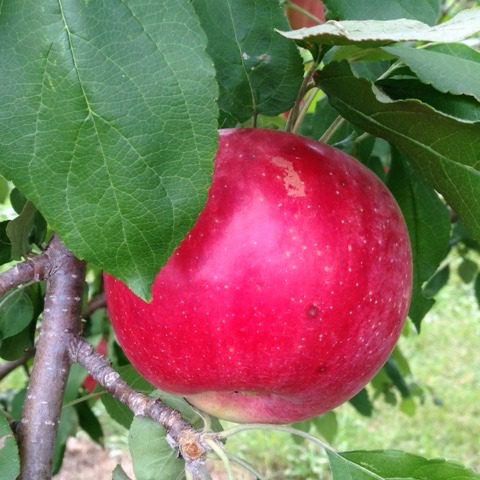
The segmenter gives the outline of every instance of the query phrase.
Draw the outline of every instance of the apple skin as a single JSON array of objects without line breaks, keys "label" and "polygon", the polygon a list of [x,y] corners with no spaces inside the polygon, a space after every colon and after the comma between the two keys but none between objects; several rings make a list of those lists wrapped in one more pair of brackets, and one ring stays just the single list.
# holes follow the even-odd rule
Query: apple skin
[{"label": "apple skin", "polygon": [[[297,29],[314,26],[319,24],[302,13],[287,6],[286,8],[287,12],[287,16],[291,29]],[[325,22],[325,15],[323,2],[320,0],[291,0],[291,3],[293,3],[304,9],[323,22]]]},{"label": "apple skin", "polygon": [[114,330],[123,349],[135,368],[156,387],[185,397],[195,406],[218,417],[238,422],[288,423],[313,417],[332,409],[355,395],[383,366],[400,335],[411,297],[412,265],[408,233],[401,213],[390,193],[374,174],[354,159],[331,147],[288,133],[256,129],[221,130],[213,180],[205,208],[194,227],[154,280],[152,303],[146,303],[137,297],[121,282],[107,275],[105,281],[108,307]]}]

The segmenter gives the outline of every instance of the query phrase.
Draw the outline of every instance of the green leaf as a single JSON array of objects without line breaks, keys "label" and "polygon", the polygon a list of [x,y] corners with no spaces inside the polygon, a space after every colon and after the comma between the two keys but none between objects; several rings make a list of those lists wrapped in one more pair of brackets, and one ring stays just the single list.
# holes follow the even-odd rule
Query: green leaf
[{"label": "green leaf", "polygon": [[435,192],[396,151],[394,151],[392,166],[389,174],[388,185],[400,206],[408,228],[412,250],[413,264],[413,289],[409,315],[419,331],[421,321],[433,305],[434,301],[424,296],[423,285],[435,272],[449,251],[450,225],[450,219],[448,209]]},{"label": "green leaf", "polygon": [[393,383],[400,393],[403,399],[410,397],[411,395],[409,388],[404,379],[403,376],[394,359],[391,357],[386,363],[383,367],[387,375]]},{"label": "green leaf", "polygon": [[8,198],[10,190],[10,187],[6,179],[4,179],[1,175],[0,177],[0,204],[4,203],[7,198]]},{"label": "green leaf", "polygon": [[464,258],[460,264],[458,268],[458,273],[463,282],[467,284],[473,281],[478,271],[478,267],[477,263],[470,259]]},{"label": "green leaf", "polygon": [[113,471],[112,474],[112,480],[131,480],[128,476],[124,471],[121,465],[117,465]]},{"label": "green leaf", "polygon": [[432,85],[436,89],[442,92],[458,95],[471,95],[480,101],[480,52],[463,44],[437,44],[427,48],[419,49],[404,45],[399,45],[383,48],[387,52],[400,58],[424,83]]},{"label": "green leaf", "polygon": [[15,480],[18,476],[20,472],[20,462],[17,444],[8,422],[2,410],[0,412],[0,472],[2,480]]},{"label": "green leaf", "polygon": [[245,121],[257,114],[276,115],[290,109],[295,101],[303,76],[303,67],[300,55],[293,44],[280,36],[274,29],[287,29],[288,25],[282,9],[276,1],[261,2],[254,0],[226,0],[221,2],[210,0],[194,0],[193,4],[208,38],[208,51],[215,64],[220,90],[219,104],[221,112],[220,125],[235,126],[236,123]]},{"label": "green leaf", "polygon": [[31,322],[29,325],[16,335],[6,338],[1,342],[0,351],[0,357],[6,360],[11,361],[15,360],[24,355],[26,351],[32,348],[34,344],[34,338],[36,322]]},{"label": "green leaf", "polygon": [[338,423],[336,415],[334,412],[328,412],[318,417],[311,420],[313,424],[318,433],[324,437],[327,442],[332,443],[334,440],[338,432]]},{"label": "green leaf", "polygon": [[478,273],[476,278],[474,286],[474,290],[475,296],[476,297],[479,308],[480,308],[480,273]]},{"label": "green leaf", "polygon": [[23,257],[27,256],[31,249],[29,239],[34,227],[34,225],[36,210],[34,206],[31,202],[26,202],[19,216],[9,222],[6,228],[6,232],[11,244],[11,255],[12,259],[19,260]]},{"label": "green leaf", "polygon": [[[336,120],[339,116],[338,112],[329,104],[328,99],[325,97],[317,102],[314,113],[307,114],[302,124],[300,133],[302,136],[306,136],[318,141],[327,130]],[[353,129],[352,125],[344,121],[329,139],[327,143],[331,145],[335,144],[343,140],[353,133]]]},{"label": "green leaf", "polygon": [[73,407],[64,407],[61,413],[55,444],[53,459],[53,474],[58,473],[62,465],[67,441],[69,437],[75,435],[78,427],[78,419],[76,411]]},{"label": "green leaf", "polygon": [[[121,425],[128,429],[133,421],[133,414],[130,409],[114,398],[110,394],[101,395],[101,400],[111,418]],[[151,393],[155,389],[135,371],[131,365],[125,365],[116,369],[124,381],[132,388],[137,391],[147,394]]]},{"label": "green leaf", "polygon": [[338,20],[367,20],[371,19],[380,20],[388,20],[402,18],[418,20],[430,24],[435,24],[439,17],[441,9],[441,1],[437,0],[397,0],[394,2],[387,2],[384,0],[323,0],[328,9],[329,17]]},{"label": "green leaf", "polygon": [[[315,418],[295,423],[291,426],[294,428],[308,433],[312,427],[330,443],[332,443],[336,436],[338,431],[338,424],[335,412],[327,412],[327,413]],[[302,442],[304,441],[303,437],[292,435],[294,441]]]},{"label": "green leaf", "polygon": [[79,421],[79,425],[89,436],[92,440],[102,446],[104,437],[103,429],[97,417],[87,402],[82,402],[75,405],[75,409],[78,416]]},{"label": "green leaf", "polygon": [[480,121],[480,104],[471,96],[446,94],[440,92],[429,85],[422,83],[415,77],[405,78],[396,78],[394,75],[386,79],[376,82],[388,96],[395,100],[406,99],[418,99],[428,104],[438,111],[461,120],[474,121]]},{"label": "green leaf", "polygon": [[157,423],[145,417],[135,417],[132,423],[129,434],[129,445],[135,476],[137,480],[158,480],[161,472],[161,480],[178,480],[184,478],[184,471],[185,465],[183,460],[177,457],[177,453],[172,449],[166,440],[165,435],[165,430]]},{"label": "green leaf", "polygon": [[9,220],[0,222],[0,266],[12,260],[11,253],[11,244],[6,231],[7,227],[10,222]]},{"label": "green leaf", "polygon": [[0,42],[2,49],[0,60],[0,173],[12,181],[36,206],[70,249],[79,257],[93,263],[126,282],[135,292],[145,298],[150,296],[150,284],[159,269],[194,223],[205,202],[211,176],[216,143],[218,111],[215,102],[217,91],[212,63],[205,51],[207,40],[189,0],[134,0],[127,2],[104,0],[77,2],[24,0],[4,0],[0,18]]},{"label": "green leaf", "polygon": [[425,42],[458,42],[478,33],[480,29],[480,9],[463,10],[449,21],[433,27],[419,21],[406,19],[390,20],[381,21],[375,20],[352,21],[348,20],[339,22],[331,21],[312,27],[281,33],[287,38],[312,44],[343,45],[351,45],[376,46],[385,45],[396,42],[416,41]]},{"label": "green leaf", "polygon": [[15,336],[27,327],[33,319],[33,306],[29,295],[23,290],[14,290],[0,300],[0,340]]},{"label": "green leaf", "polygon": [[345,118],[355,125],[374,135],[385,139],[393,144],[406,155],[420,173],[446,200],[460,216],[474,238],[480,239],[480,123],[471,124],[450,118],[415,100],[392,101],[379,91],[376,95],[370,83],[354,77],[346,63],[328,64],[322,72],[319,83],[329,96],[330,102]]},{"label": "green leaf", "polygon": [[462,466],[440,459],[428,460],[419,456],[395,450],[361,451],[344,452],[339,455],[328,453],[333,470],[333,462],[339,469],[343,468],[346,475],[342,477],[334,475],[334,480],[354,480],[373,479],[380,480],[384,479],[397,480],[478,480],[480,476]]},{"label": "green leaf", "polygon": [[441,269],[434,274],[423,288],[423,295],[427,298],[432,298],[447,284],[450,274],[450,269],[449,265],[447,265]]},{"label": "green leaf", "polygon": [[369,417],[373,414],[373,405],[368,395],[368,391],[364,388],[352,398],[349,401],[350,403],[361,415]]}]

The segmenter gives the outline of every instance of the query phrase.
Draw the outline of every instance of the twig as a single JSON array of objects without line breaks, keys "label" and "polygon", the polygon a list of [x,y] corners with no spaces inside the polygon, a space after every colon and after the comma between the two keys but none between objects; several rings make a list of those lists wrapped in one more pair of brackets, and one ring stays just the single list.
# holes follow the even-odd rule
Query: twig
[{"label": "twig", "polygon": [[[48,278],[43,321],[39,338],[37,342],[35,359],[24,405],[20,427],[20,445],[21,467],[20,480],[46,480],[51,478],[52,462],[55,439],[61,411],[64,391],[70,367],[68,351],[69,338],[80,330],[81,299],[83,288],[85,265],[75,258],[55,236],[45,252],[45,269],[48,265]],[[35,279],[35,275],[29,273],[28,278]]]},{"label": "twig", "polygon": [[89,318],[96,310],[107,307],[106,306],[106,304],[105,295],[102,293],[93,297],[88,304],[84,312],[83,311],[83,316]]},{"label": "twig", "polygon": [[21,357],[17,359],[12,361],[6,362],[0,365],[0,380],[2,380],[13,371],[20,366],[24,365],[28,360],[34,356],[35,351],[33,348],[26,351]]},{"label": "twig", "polygon": [[287,132],[291,132],[296,124],[299,113],[300,112],[301,102],[307,91],[311,86],[313,77],[318,67],[320,59],[320,54],[318,58],[313,60],[311,65],[307,72],[299,89],[295,103],[291,110],[287,120],[287,123],[285,128]]},{"label": "twig", "polygon": [[[133,390],[128,385],[110,365],[104,357],[95,352],[94,348],[84,339],[76,335],[72,335],[69,344],[69,353],[71,361],[78,363],[86,369],[96,382],[100,385],[115,398],[127,406],[135,415],[148,417],[157,422],[165,428],[174,447],[178,448],[191,471],[200,471],[205,462],[205,455],[210,449],[202,437],[202,433],[194,430],[191,425],[183,420],[178,412],[166,406],[158,400]],[[191,478],[203,478],[198,475]]]},{"label": "twig", "polygon": [[13,267],[0,275],[0,297],[3,297],[7,292],[16,288],[34,281],[37,282],[44,280],[47,275],[50,264],[50,260],[44,252],[43,254],[32,257],[23,262],[17,264]]}]

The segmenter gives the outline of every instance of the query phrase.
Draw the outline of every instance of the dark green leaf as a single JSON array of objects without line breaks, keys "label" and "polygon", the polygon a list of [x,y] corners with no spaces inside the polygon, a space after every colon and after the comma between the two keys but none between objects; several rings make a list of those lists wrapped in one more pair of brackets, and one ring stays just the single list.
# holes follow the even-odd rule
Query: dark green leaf
[{"label": "dark green leaf", "polygon": [[368,391],[364,388],[352,398],[349,401],[351,404],[361,415],[369,417],[373,414],[373,405],[369,398]]},{"label": "dark green leaf", "polygon": [[18,476],[20,472],[20,462],[17,444],[8,422],[3,412],[0,410],[0,473],[2,480],[15,480]]},{"label": "dark green leaf", "polygon": [[[340,455],[329,455],[330,460],[334,461],[336,465],[341,465],[347,475],[343,477],[334,477],[335,480],[348,480],[373,479],[380,480],[384,479],[399,480],[479,480],[480,476],[462,466],[440,459],[428,460],[422,457],[399,451],[391,450],[383,451],[359,451],[345,452]],[[371,472],[367,476],[366,472]]]},{"label": "dark green leaf", "polygon": [[325,89],[334,107],[352,123],[374,135],[381,137],[395,145],[406,154],[415,167],[434,188],[439,191],[461,217],[475,239],[480,239],[480,140],[480,123],[472,124],[461,122],[441,114],[427,106],[416,101],[392,101],[380,93],[375,94],[369,82],[355,78],[346,63],[327,65],[323,71],[320,80],[321,87]]},{"label": "dark green leaf", "polygon": [[4,179],[1,175],[0,178],[0,204],[5,202],[9,195],[10,189],[9,185],[6,179]]},{"label": "dark green leaf", "polygon": [[479,307],[480,309],[480,273],[478,273],[476,278],[474,286],[474,291],[477,301]]},{"label": "dark green leaf", "polygon": [[450,272],[449,264],[438,271],[434,274],[423,288],[423,295],[427,298],[433,298],[447,283],[449,278]]},{"label": "dark green leaf", "polygon": [[2,49],[0,60],[0,173],[14,182],[37,207],[66,244],[78,257],[86,259],[125,281],[137,293],[146,298],[150,293],[150,284],[160,267],[192,226],[205,201],[212,171],[212,159],[215,153],[218,111],[214,101],[218,94],[212,63],[206,53],[206,38],[189,0],[115,2],[111,0],[98,0],[91,2],[24,1],[4,0],[0,19],[0,42]]},{"label": "dark green leaf", "polygon": [[427,48],[419,49],[404,45],[399,45],[383,48],[387,52],[400,58],[419,78],[423,82],[431,85],[441,92],[459,95],[471,95],[480,101],[480,52],[463,44],[437,44]]},{"label": "dark green leaf", "polygon": [[64,407],[61,414],[55,444],[53,460],[53,474],[58,473],[61,467],[68,438],[76,433],[78,426],[78,418],[75,409],[72,407]]},{"label": "dark green leaf", "polygon": [[470,9],[461,12],[449,21],[433,27],[419,21],[406,19],[390,20],[381,21],[375,20],[328,22],[317,26],[280,33],[287,38],[300,41],[304,44],[349,45],[368,46],[379,46],[397,42],[415,41],[426,42],[458,42],[476,34],[480,29],[480,9]]},{"label": "dark green leaf", "polygon": [[9,361],[15,360],[23,356],[25,352],[33,347],[33,344],[36,322],[31,322],[26,328],[16,335],[5,339],[1,342],[0,351],[0,357]]},{"label": "dark green leaf", "polygon": [[9,222],[6,228],[6,232],[11,244],[11,255],[13,259],[18,260],[27,256],[31,249],[30,244],[30,236],[33,230],[34,226],[36,210],[31,202],[26,202],[19,216]]},{"label": "dark green leaf", "polygon": [[441,0],[397,0],[394,2],[387,2],[383,0],[323,0],[328,9],[328,18],[333,18],[337,20],[367,20],[371,19],[380,20],[386,20],[402,18],[413,19],[417,20],[430,24],[435,24],[439,17],[441,9]]},{"label": "dark green leaf", "polygon": [[15,336],[27,327],[33,319],[33,306],[29,295],[23,290],[14,290],[0,300],[0,340]]},{"label": "dark green leaf", "polygon": [[387,375],[391,380],[400,393],[403,398],[407,398],[411,396],[410,391],[408,386],[404,379],[402,374],[399,369],[394,359],[390,358],[383,367]]},{"label": "dark green leaf", "polygon": [[17,214],[21,213],[24,207],[27,202],[27,200],[23,194],[17,189],[19,188],[13,188],[10,194],[10,202],[13,208]]},{"label": "dark green leaf", "polygon": [[407,224],[412,248],[413,264],[413,282],[412,301],[410,306],[409,315],[419,331],[421,321],[433,304],[433,300],[425,297],[422,289],[423,285],[434,273],[447,254],[449,249],[450,227],[449,213],[445,205],[434,191],[395,150],[388,180],[388,185],[395,197],[401,209]]},{"label": "dark green leaf", "polygon": [[132,423],[129,434],[129,447],[132,459],[136,480],[158,480],[160,472],[162,480],[179,480],[184,478],[184,471],[185,465],[183,460],[177,457],[176,453],[167,442],[165,436],[165,430],[157,423],[145,417],[135,417]]},{"label": "dark green leaf", "polygon": [[[339,116],[338,112],[329,104],[328,99],[325,97],[318,101],[314,113],[307,114],[302,124],[300,134],[318,141],[327,130],[332,126]],[[331,145],[335,144],[343,140],[353,133],[353,129],[352,125],[344,121],[335,132],[331,136],[327,143]]]},{"label": "dark green leaf", "polygon": [[79,421],[79,425],[90,437],[93,441],[103,446],[103,440],[104,436],[102,427],[97,417],[94,413],[90,407],[87,402],[82,402],[75,405],[75,409],[77,413]]},{"label": "dark green leaf", "polygon": [[10,221],[2,221],[0,224],[0,266],[12,260],[11,253],[11,244],[6,231],[7,226]]},{"label": "dark green leaf", "polygon": [[474,279],[478,271],[478,267],[477,263],[470,259],[464,258],[460,264],[458,268],[458,273],[460,277],[464,283],[471,283]]},{"label": "dark green leaf", "polygon": [[220,88],[219,104],[222,115],[220,122],[222,126],[234,126],[236,122],[243,122],[256,114],[275,115],[290,109],[296,98],[303,76],[303,68],[301,59],[295,46],[277,33],[274,28],[287,29],[288,25],[282,9],[276,1],[261,2],[253,0],[225,0],[221,2],[210,0],[194,0],[193,3],[202,25],[208,37],[208,52],[214,61]]},{"label": "dark green leaf", "polygon": [[430,85],[426,85],[414,77],[406,78],[398,78],[392,76],[376,83],[394,100],[411,99],[418,99],[437,110],[455,118],[474,122],[480,120],[480,103],[476,101],[473,97],[462,95],[454,95],[441,93]]}]

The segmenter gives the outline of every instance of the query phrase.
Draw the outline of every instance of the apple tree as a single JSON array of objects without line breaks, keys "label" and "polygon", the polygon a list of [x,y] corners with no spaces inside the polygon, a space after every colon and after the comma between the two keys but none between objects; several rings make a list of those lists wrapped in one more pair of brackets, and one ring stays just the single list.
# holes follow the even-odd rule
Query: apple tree
[{"label": "apple tree", "polygon": [[[100,400],[111,418],[129,430],[129,443],[136,479],[210,478],[209,457],[221,458],[228,478],[233,478],[231,464],[238,463],[253,479],[262,477],[247,460],[231,456],[223,447],[228,438],[246,430],[270,428],[307,439],[326,451],[333,480],[401,478],[418,480],[448,478],[477,479],[480,475],[459,465],[395,450],[338,452],[319,437],[328,438],[335,411],[313,418],[274,410],[267,420],[273,424],[221,424],[223,404],[215,400],[214,416],[193,408],[174,387],[204,380],[208,364],[192,374],[175,366],[177,352],[186,352],[199,337],[211,349],[207,325],[180,320],[185,308],[181,295],[165,295],[169,323],[186,333],[170,338],[161,318],[152,330],[152,285],[160,270],[176,256],[208,204],[216,154],[226,134],[218,129],[250,130],[231,157],[247,155],[288,144],[321,152],[321,163],[343,158],[335,173],[316,171],[311,177],[322,203],[319,226],[340,218],[349,204],[370,218],[397,202],[404,219],[395,220],[410,241],[411,251],[394,242],[378,254],[383,237],[372,225],[365,234],[352,226],[344,236],[332,234],[317,275],[324,279],[333,261],[337,280],[348,277],[349,265],[336,260],[346,239],[363,240],[373,253],[350,267],[372,272],[385,259],[396,266],[397,277],[391,274],[387,301],[399,297],[398,335],[408,308],[407,327],[419,331],[440,290],[449,280],[449,252],[455,249],[462,259],[458,274],[474,288],[480,303],[480,274],[472,252],[480,252],[480,11],[476,1],[408,0],[286,0],[171,0],[0,1],[0,346],[0,380],[19,367],[28,372],[24,387],[1,396],[0,478],[47,479],[60,470],[67,440],[81,428],[94,440],[101,443],[102,425],[92,406]],[[400,398],[400,409],[414,409],[418,393],[407,381],[408,360],[383,331],[368,356],[389,345],[367,378],[332,377],[329,381],[340,392],[347,382],[357,382],[348,396],[359,415],[371,416],[378,398]],[[264,250],[252,248],[239,267],[254,272],[235,299],[248,304],[269,260]],[[285,173],[280,179],[292,202],[304,186],[292,158],[273,157],[272,162]],[[271,234],[256,209],[252,207],[249,220],[236,229],[237,240],[266,241]],[[137,373],[135,351],[144,348],[142,374],[150,380],[166,365],[180,373],[172,388],[158,389]],[[311,388],[300,363],[280,365],[281,358],[273,355],[263,382],[268,395],[272,372],[287,371],[302,379],[301,389]],[[341,185],[348,165],[358,164],[368,182],[344,191],[346,200],[337,199],[335,185]],[[226,324],[228,294],[208,296],[209,315]],[[284,228],[304,225],[305,236],[312,232],[311,219],[289,210],[283,217]],[[252,330],[237,332],[247,353],[267,355],[266,344],[252,343]],[[233,259],[233,242],[208,273],[212,277]],[[225,170],[238,194],[248,168]],[[114,325],[123,317],[123,332],[113,333],[105,307],[104,282]],[[277,293],[279,309],[285,297],[278,277],[265,280]],[[192,257],[212,254],[202,242],[189,244]],[[313,319],[323,312],[321,304],[308,303],[306,313]],[[169,349],[144,347],[157,333]],[[208,226],[202,234],[228,235],[220,226]],[[274,185],[275,175],[267,168],[261,185]],[[217,364],[206,388],[225,374]],[[287,332],[300,351],[306,337]],[[258,392],[243,392],[242,402],[258,401]],[[192,396],[189,401],[212,414],[208,401],[197,402]],[[326,324],[316,337],[338,335]],[[355,295],[344,293],[336,301],[347,304]],[[112,474],[115,479],[128,478],[119,466]],[[175,291],[168,282],[161,284],[160,293]],[[226,200],[214,206],[228,216]],[[266,420],[250,413],[239,420]],[[282,268],[293,265],[284,251]],[[339,341],[332,342],[332,352],[340,352]],[[364,294],[376,303],[374,291]],[[279,345],[272,334],[271,349]],[[309,434],[312,424],[320,436]],[[283,421],[303,420],[290,426]],[[353,360],[344,354],[345,366]],[[368,365],[370,356],[358,359]]]}]

